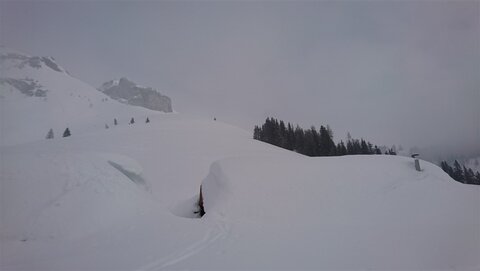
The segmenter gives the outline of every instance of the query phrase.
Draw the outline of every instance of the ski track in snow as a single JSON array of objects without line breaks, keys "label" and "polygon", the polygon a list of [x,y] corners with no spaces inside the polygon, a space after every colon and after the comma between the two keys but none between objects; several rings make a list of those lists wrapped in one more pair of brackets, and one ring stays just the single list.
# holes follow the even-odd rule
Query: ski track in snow
[{"label": "ski track in snow", "polygon": [[136,270],[148,271],[159,270],[169,267],[182,261],[200,252],[208,247],[220,239],[224,239],[228,237],[230,230],[230,226],[222,219],[216,219],[215,224],[207,232],[201,240],[197,241],[186,247],[154,261]]},{"label": "ski track in snow", "polygon": [[[35,234],[33,234],[37,226],[41,216],[49,209],[53,207],[57,204],[70,193],[75,190],[90,184],[94,180],[91,178],[84,178],[83,182],[77,180],[73,180],[74,176],[67,173],[64,175],[65,179],[62,189],[60,193],[44,203],[33,209],[31,216],[30,214],[31,219],[27,227],[26,234],[25,238],[30,239],[35,239]],[[97,167],[95,163],[90,162],[91,166],[100,172],[104,173],[101,168]],[[67,164],[65,168],[67,172],[71,172],[70,166],[67,161]],[[78,176],[83,177],[85,176],[82,171],[78,171]],[[103,182],[100,182],[105,189],[108,189]],[[52,163],[57,163],[57,160]]]}]

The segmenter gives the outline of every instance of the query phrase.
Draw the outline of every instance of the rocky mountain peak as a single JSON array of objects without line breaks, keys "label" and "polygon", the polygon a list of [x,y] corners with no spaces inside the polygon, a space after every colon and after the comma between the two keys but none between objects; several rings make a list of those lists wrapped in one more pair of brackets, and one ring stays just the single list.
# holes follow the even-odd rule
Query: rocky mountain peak
[{"label": "rocky mountain peak", "polygon": [[118,80],[112,80],[105,83],[99,88],[99,90],[113,99],[126,104],[144,107],[152,110],[165,112],[168,113],[173,111],[170,98],[160,93],[156,90],[150,87],[146,87],[140,86],[124,77],[123,77]]}]

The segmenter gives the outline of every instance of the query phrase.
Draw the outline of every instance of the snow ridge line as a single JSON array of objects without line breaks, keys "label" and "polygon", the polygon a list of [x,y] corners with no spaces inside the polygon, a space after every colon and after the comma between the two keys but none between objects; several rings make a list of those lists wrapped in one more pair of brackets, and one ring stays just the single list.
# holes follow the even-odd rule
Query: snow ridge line
[{"label": "snow ridge line", "polygon": [[211,229],[209,229],[202,239],[193,243],[185,248],[172,253],[168,255],[137,269],[137,271],[146,271],[163,269],[178,263],[200,252],[208,247],[220,239],[224,239],[228,237],[230,230],[230,226],[228,226],[224,220],[217,220]]}]

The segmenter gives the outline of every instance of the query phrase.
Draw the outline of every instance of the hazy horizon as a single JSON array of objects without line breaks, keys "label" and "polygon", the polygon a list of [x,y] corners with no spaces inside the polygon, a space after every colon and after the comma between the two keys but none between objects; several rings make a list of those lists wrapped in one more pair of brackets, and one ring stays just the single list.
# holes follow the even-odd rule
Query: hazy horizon
[{"label": "hazy horizon", "polygon": [[446,149],[480,151],[480,1],[444,2],[383,2],[377,1],[339,2],[93,2],[55,2],[1,1],[0,6],[0,44],[33,55],[52,56],[74,76],[96,87],[107,81],[124,76],[139,84],[153,87],[172,98],[174,110],[185,113],[213,117],[249,130],[270,116],[307,127],[311,125],[331,125],[336,141],[344,139],[348,130],[356,139],[362,137],[376,144],[401,144],[407,147],[445,146]]}]

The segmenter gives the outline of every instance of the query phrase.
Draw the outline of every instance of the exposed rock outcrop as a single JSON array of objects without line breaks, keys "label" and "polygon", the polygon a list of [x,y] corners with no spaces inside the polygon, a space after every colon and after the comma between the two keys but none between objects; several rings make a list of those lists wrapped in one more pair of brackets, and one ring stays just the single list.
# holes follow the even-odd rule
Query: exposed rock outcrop
[{"label": "exposed rock outcrop", "polygon": [[114,80],[104,83],[99,89],[99,91],[120,102],[131,105],[144,107],[149,109],[168,113],[173,111],[172,108],[171,100],[168,96],[163,95],[153,88],[140,86],[132,82],[125,78],[121,78],[120,80]]}]

